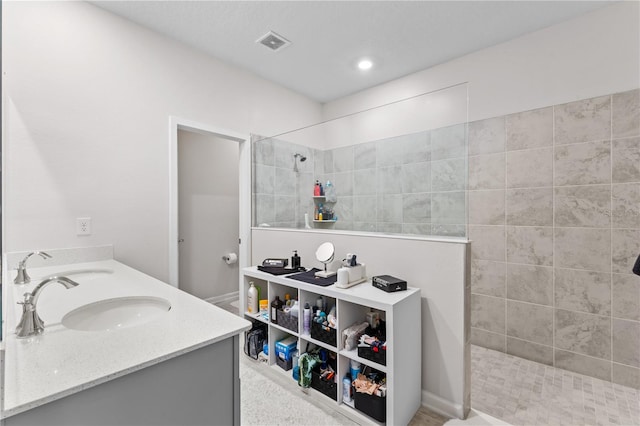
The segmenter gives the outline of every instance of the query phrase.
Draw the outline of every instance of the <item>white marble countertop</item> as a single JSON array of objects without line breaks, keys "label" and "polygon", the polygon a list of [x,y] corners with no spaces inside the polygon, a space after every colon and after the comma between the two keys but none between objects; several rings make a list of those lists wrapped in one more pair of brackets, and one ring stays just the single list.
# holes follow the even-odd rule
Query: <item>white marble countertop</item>
[{"label": "white marble countertop", "polygon": [[[3,419],[52,401],[236,335],[250,327],[250,323],[243,319],[114,260],[104,260],[85,263],[28,269],[32,279],[30,284],[15,286],[6,274],[3,292],[6,323],[4,329],[5,365]],[[167,299],[171,304],[171,309],[147,323],[111,331],[79,331],[68,329],[61,324],[62,317],[70,311],[86,304],[106,299],[132,296],[152,296]],[[45,277],[67,271],[102,269],[113,273],[69,275],[81,285],[68,290],[58,283],[52,283],[41,293],[36,310],[45,323],[45,332],[41,335],[26,339],[17,339],[14,330],[21,314],[21,306],[16,304],[25,292],[30,291]]]}]

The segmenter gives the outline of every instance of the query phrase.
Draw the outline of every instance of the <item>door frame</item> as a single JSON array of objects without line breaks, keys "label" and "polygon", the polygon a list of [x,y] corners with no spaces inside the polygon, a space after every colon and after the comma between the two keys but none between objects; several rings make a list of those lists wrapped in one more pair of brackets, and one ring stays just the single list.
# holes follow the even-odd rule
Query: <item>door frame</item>
[{"label": "door frame", "polygon": [[178,190],[178,130],[185,130],[206,135],[211,135],[239,142],[239,251],[238,255],[239,271],[238,284],[242,275],[242,269],[250,265],[251,239],[251,144],[249,135],[244,134],[205,123],[189,120],[170,115],[169,120],[169,266],[169,284],[179,289],[179,251],[178,247],[179,229],[178,213],[179,209]]}]

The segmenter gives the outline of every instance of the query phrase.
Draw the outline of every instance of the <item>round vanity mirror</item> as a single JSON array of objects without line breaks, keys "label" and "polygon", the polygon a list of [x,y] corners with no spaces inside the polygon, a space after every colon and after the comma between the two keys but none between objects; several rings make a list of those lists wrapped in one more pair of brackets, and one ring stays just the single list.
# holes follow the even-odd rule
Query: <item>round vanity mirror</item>
[{"label": "round vanity mirror", "polygon": [[333,244],[329,242],[324,242],[326,243],[321,244],[316,251],[316,257],[318,261],[324,264],[324,271],[319,271],[315,273],[316,276],[323,277],[329,277],[336,274],[336,272],[331,272],[327,271],[327,264],[331,263],[334,259],[335,249]]}]

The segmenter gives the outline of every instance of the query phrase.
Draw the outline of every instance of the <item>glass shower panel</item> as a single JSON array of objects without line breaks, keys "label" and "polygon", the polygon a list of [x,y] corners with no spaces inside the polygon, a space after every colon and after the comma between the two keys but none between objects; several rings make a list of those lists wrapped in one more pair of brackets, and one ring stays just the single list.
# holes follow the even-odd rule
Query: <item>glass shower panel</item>
[{"label": "glass shower panel", "polygon": [[[253,226],[296,228],[330,229],[399,234],[466,237],[467,228],[467,87],[466,83],[345,116],[271,137],[255,138],[253,149]],[[329,182],[335,189],[337,199],[313,196],[316,181],[326,188]]]}]

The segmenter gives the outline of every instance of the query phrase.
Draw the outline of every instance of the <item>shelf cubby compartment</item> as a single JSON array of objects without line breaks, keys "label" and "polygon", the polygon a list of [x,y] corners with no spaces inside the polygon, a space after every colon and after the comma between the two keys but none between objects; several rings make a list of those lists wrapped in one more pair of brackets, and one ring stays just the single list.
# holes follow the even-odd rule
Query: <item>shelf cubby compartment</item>
[{"label": "shelf cubby compartment", "polygon": [[[294,299],[299,300],[298,292],[297,288],[270,282],[269,283],[269,311],[270,319],[273,314],[273,310],[270,304],[275,300],[276,296],[284,303],[285,301],[285,295],[288,294],[292,300]],[[296,317],[290,314],[287,314],[281,317],[284,319],[281,323],[279,320],[276,324],[270,320],[270,324],[275,327],[282,330],[293,334],[297,336],[299,329],[299,317]],[[279,310],[276,315],[276,319],[280,318],[277,315],[284,313],[284,310]]]},{"label": "shelf cubby compartment", "polygon": [[247,295],[252,281],[258,292],[258,299],[268,299],[268,282],[260,279],[246,276],[244,276],[243,283],[243,288],[239,297],[239,311],[244,313],[244,316],[249,319],[255,319],[266,323],[268,320],[261,317],[259,310],[259,301],[258,304],[258,312],[248,312],[248,304]]},{"label": "shelf cubby compartment", "polygon": [[312,310],[312,313],[309,334],[304,334],[305,337],[315,342],[320,342],[321,345],[336,350],[337,346],[337,328],[325,327],[314,321],[314,314],[315,310],[320,309],[319,305],[319,299],[322,299],[322,305],[327,315],[335,307],[336,317],[339,321],[337,302],[335,298],[308,291],[301,291],[300,300],[302,309],[302,314],[304,317],[304,306],[308,302]]},{"label": "shelf cubby compartment", "polygon": [[334,376],[329,380],[324,380],[321,376],[321,369],[319,364],[312,371],[311,387],[336,402],[338,387],[338,379],[337,356],[336,352],[328,350],[327,352],[328,356],[327,364],[334,370]]}]

